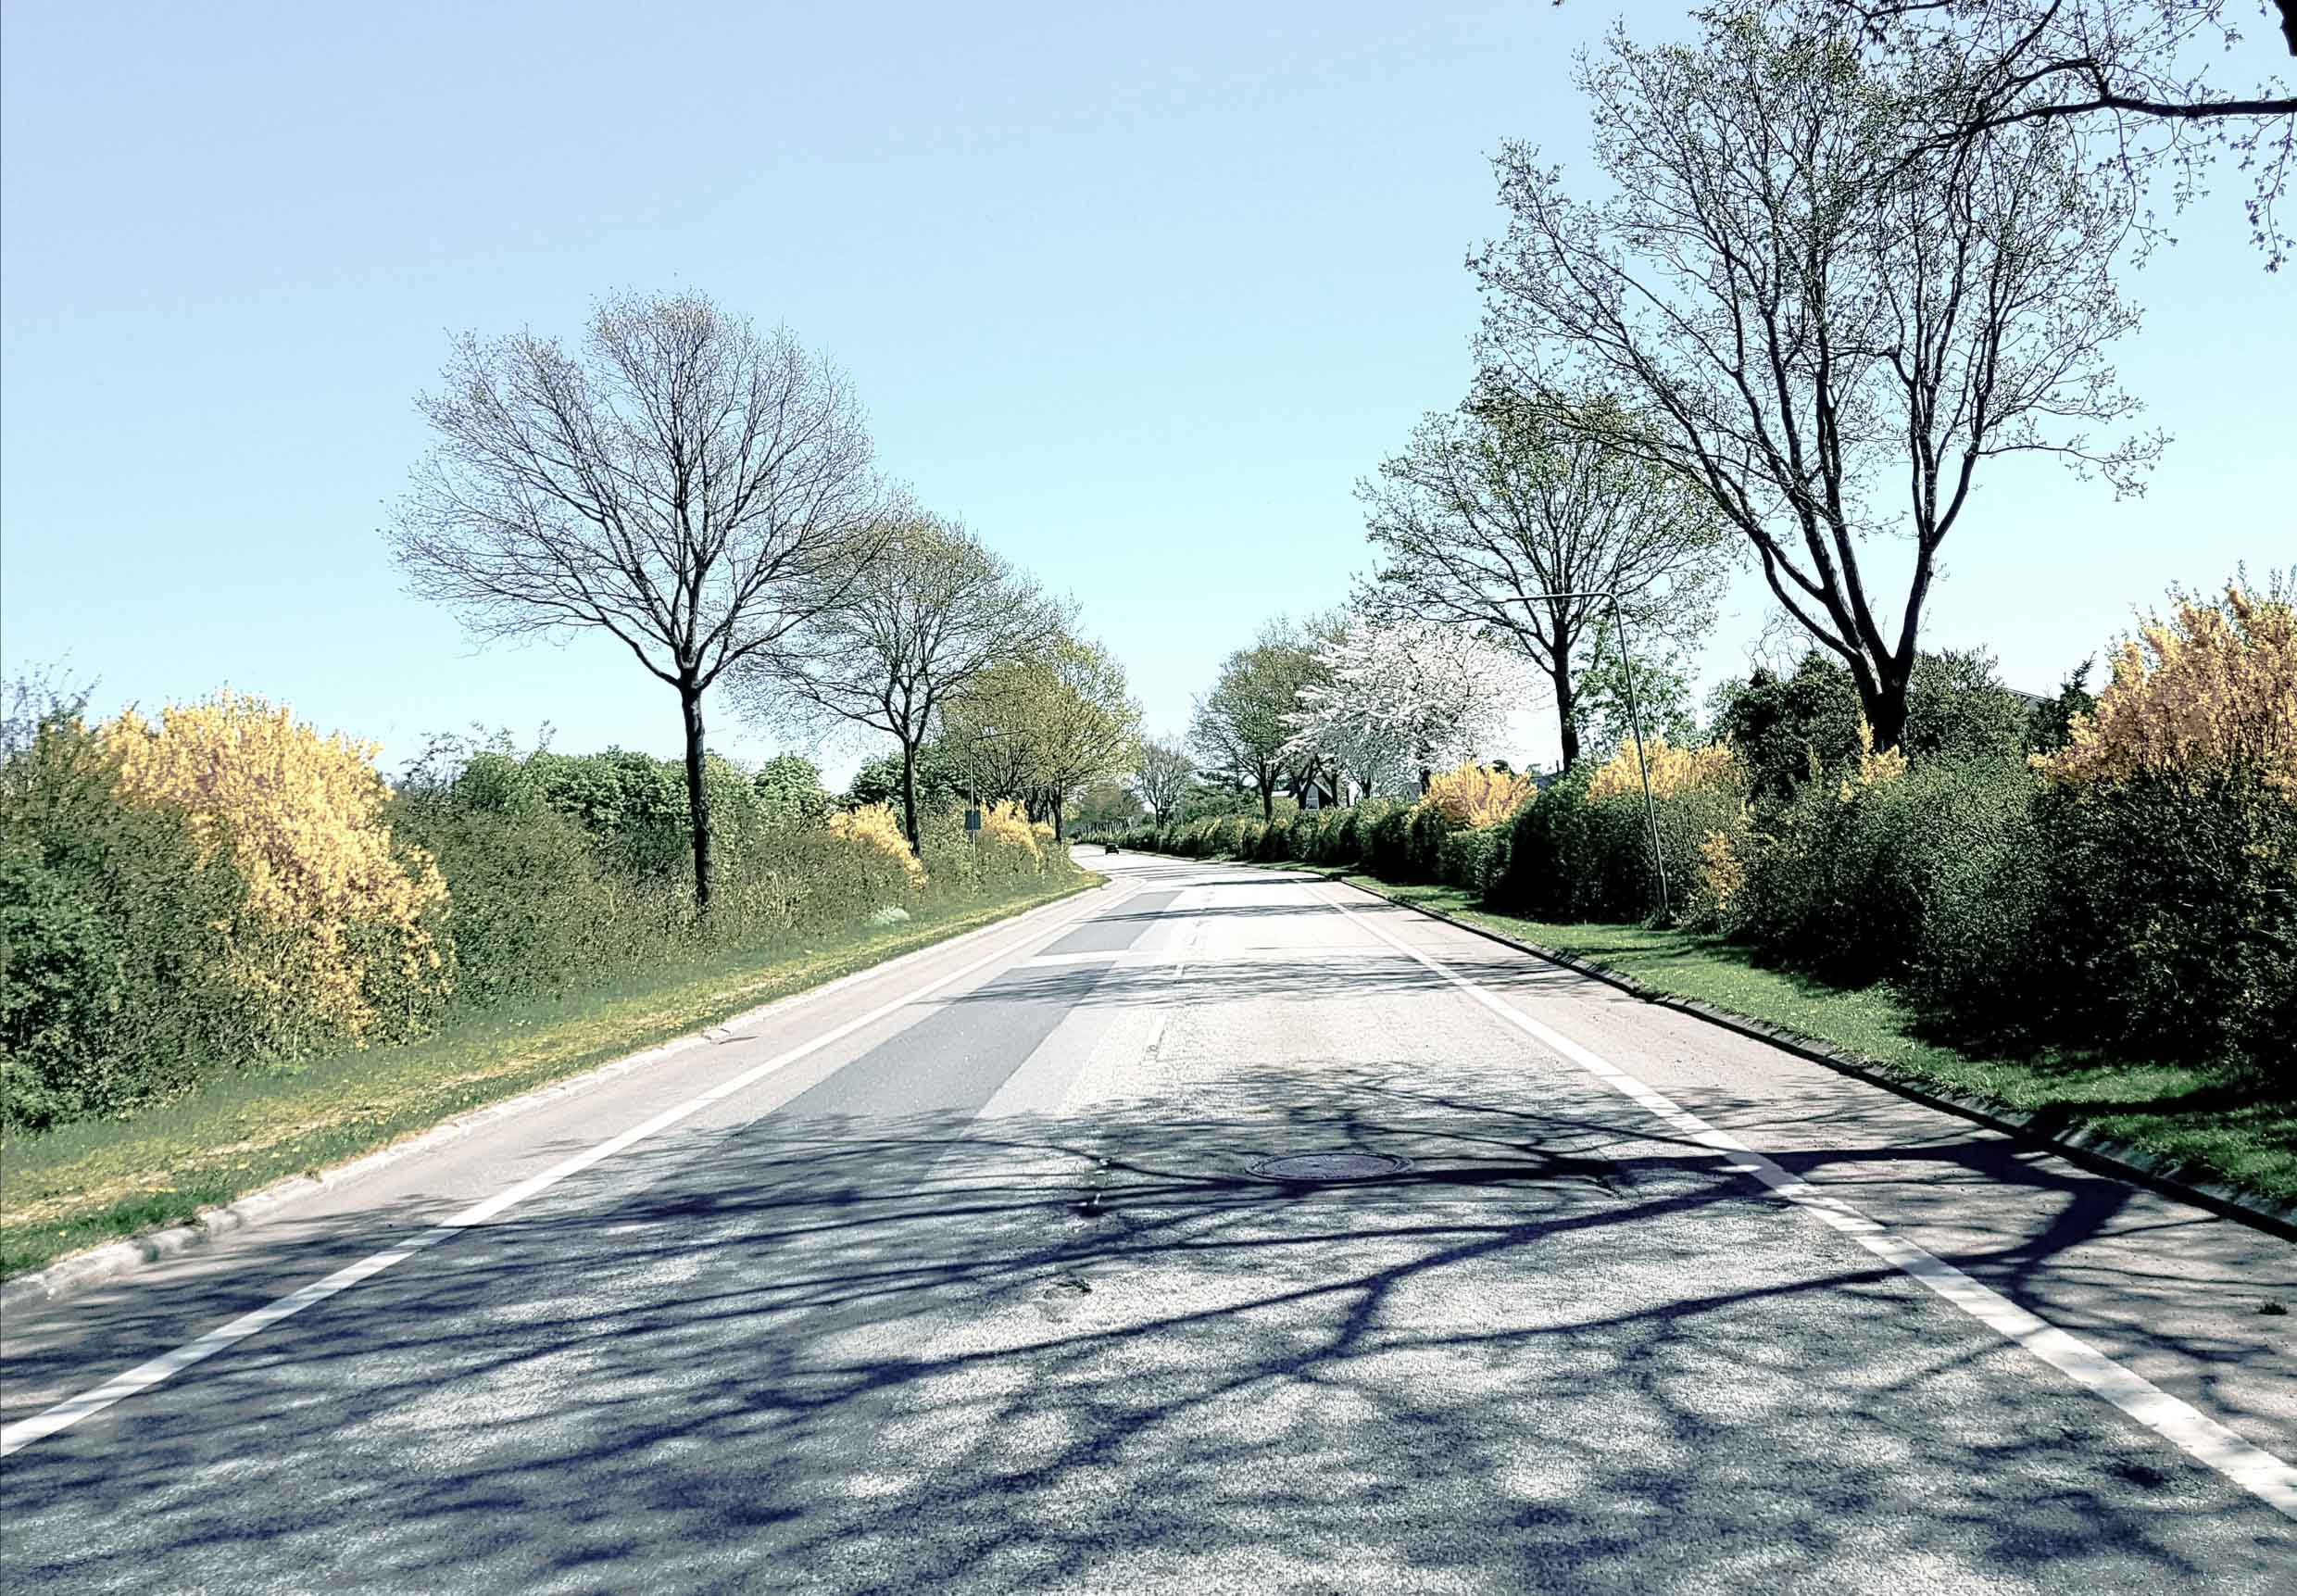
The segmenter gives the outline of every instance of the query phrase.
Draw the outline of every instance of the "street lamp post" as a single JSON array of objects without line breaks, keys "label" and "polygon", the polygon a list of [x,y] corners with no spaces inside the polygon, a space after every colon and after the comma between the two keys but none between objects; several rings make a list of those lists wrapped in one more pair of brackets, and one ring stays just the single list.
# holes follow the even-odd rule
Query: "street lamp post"
[{"label": "street lamp post", "polygon": [[1553,599],[1600,598],[1608,601],[1613,610],[1622,660],[1631,730],[1637,750],[1638,770],[1645,804],[1647,823],[1661,901],[1662,920],[1671,918],[1671,905],[1663,856],[1656,823],[1655,803],[1651,790],[1622,609],[1614,589],[1538,593],[1522,596],[1527,602]]}]

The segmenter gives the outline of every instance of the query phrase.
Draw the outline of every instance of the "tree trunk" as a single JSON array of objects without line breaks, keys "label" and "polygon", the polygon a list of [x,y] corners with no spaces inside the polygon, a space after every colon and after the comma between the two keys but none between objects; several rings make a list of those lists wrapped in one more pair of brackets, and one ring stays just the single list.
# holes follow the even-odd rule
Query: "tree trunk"
[{"label": "tree trunk", "polygon": [[1265,823],[1273,823],[1273,798],[1277,778],[1274,771],[1270,770],[1261,777],[1259,785],[1263,805],[1263,819]]},{"label": "tree trunk", "polygon": [[920,850],[920,832],[915,788],[916,748],[905,739],[902,744],[903,765],[902,772],[903,815],[905,834],[914,854]]},{"label": "tree trunk", "polygon": [[1422,766],[1419,770],[1419,788],[1421,796],[1425,798],[1432,785],[1432,772],[1427,766]]},{"label": "tree trunk", "polygon": [[1573,681],[1566,654],[1558,653],[1558,663],[1550,671],[1559,721],[1563,769],[1567,772],[1575,765],[1580,756],[1580,743],[1575,719],[1575,703]]},{"label": "tree trunk", "polygon": [[697,911],[707,915],[712,897],[712,840],[709,802],[705,781],[705,735],[700,688],[689,683],[680,686],[685,737],[685,764],[695,876],[695,899]]},{"label": "tree trunk", "polygon": [[1861,690],[1862,706],[1872,734],[1875,751],[1879,752],[1899,748],[1904,737],[1908,714],[1909,673],[1886,668],[1874,691]]},{"label": "tree trunk", "polygon": [[1061,797],[1056,793],[1051,801],[1051,811],[1055,836],[1054,840],[1057,845],[1065,841],[1065,829],[1064,806]]}]

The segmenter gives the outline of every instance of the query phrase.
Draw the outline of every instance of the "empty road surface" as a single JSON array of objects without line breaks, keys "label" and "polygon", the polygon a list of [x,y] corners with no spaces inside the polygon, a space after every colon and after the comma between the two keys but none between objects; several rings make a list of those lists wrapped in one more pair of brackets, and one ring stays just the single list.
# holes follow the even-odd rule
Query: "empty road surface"
[{"label": "empty road surface", "polygon": [[[596,1081],[134,1276],[9,1313],[0,1407],[0,1587],[9,1591],[1414,1591],[2297,1592],[2297,1250],[1341,886],[1296,875],[1123,856],[1109,886],[759,1014],[709,1043]],[[1255,1174],[1266,1160],[1345,1153],[1374,1179],[1325,1163]]]}]

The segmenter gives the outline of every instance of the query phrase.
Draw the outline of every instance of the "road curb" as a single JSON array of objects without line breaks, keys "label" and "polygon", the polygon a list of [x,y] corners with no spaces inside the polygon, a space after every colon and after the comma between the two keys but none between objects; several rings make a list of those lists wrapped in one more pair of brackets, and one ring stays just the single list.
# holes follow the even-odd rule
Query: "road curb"
[{"label": "road curb", "polygon": [[1328,876],[1328,880],[1588,976],[1653,1005],[1672,1009],[1784,1050],[1929,1107],[1970,1120],[2015,1138],[2045,1147],[2076,1162],[2160,1191],[2289,1240],[2297,1240],[2297,1203],[2280,1204],[2217,1183],[2191,1178],[2176,1161],[2079,1126],[2060,1127],[2051,1115],[2027,1113],[1927,1084],[1917,1084],[1886,1063],[1777,1025],[1653,988],[1629,975],[1566,953],[1517,938],[1402,898]]},{"label": "road curb", "polygon": [[313,1196],[356,1183],[407,1159],[463,1139],[478,1130],[704,1046],[735,1038],[728,1033],[897,968],[904,963],[1013,926],[1022,920],[1112,885],[1106,876],[1019,911],[736,1014],[722,1023],[590,1067],[580,1073],[452,1116],[427,1130],[310,1175],[289,1176],[224,1204],[200,1210],[190,1218],[155,1231],[100,1244],[0,1285],[0,1313],[34,1301],[50,1301],[189,1251]]}]

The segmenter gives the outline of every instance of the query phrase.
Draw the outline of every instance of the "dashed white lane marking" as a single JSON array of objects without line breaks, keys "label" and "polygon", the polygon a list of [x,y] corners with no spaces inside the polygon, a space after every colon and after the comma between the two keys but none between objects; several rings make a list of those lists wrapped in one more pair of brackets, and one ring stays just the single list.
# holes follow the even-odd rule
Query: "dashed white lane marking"
[{"label": "dashed white lane marking", "polygon": [[1010,959],[1015,949],[1119,906],[1140,889],[1135,886],[1087,911],[1032,929],[985,955],[736,1074],[709,1089],[452,1215],[433,1227],[220,1326],[180,1348],[129,1369],[102,1385],[0,1430],[0,1457],[4,1457],[162,1382],[239,1342],[381,1273],[463,1229],[482,1225],[519,1203],[797,1062],[999,961]]},{"label": "dashed white lane marking", "polygon": [[2116,1363],[2081,1339],[2058,1329],[1839,1199],[1812,1187],[1735,1137],[1689,1112],[1652,1087],[1520,1011],[1425,952],[1394,936],[1337,898],[1324,900],[1387,946],[1422,964],[1504,1021],[1631,1100],[1691,1141],[1728,1154],[1726,1168],[1752,1175],[1776,1194],[1810,1213],[1945,1300],[2038,1357],[2291,1518],[2297,1519],[2297,1469]]}]

